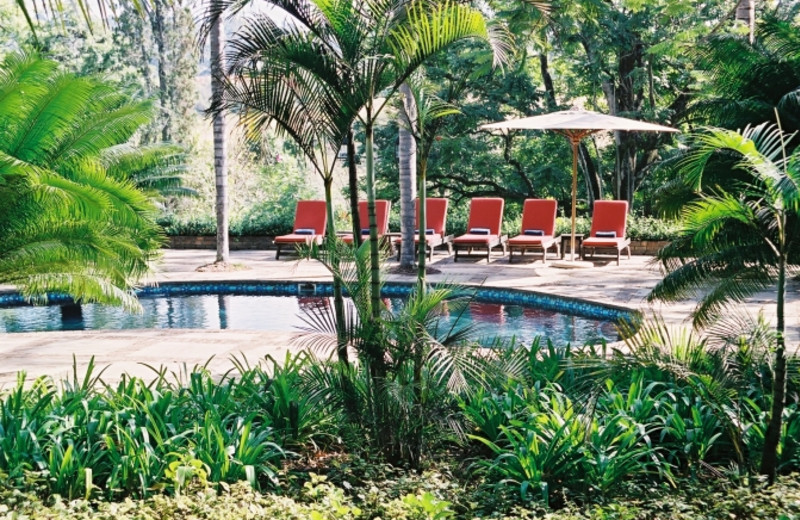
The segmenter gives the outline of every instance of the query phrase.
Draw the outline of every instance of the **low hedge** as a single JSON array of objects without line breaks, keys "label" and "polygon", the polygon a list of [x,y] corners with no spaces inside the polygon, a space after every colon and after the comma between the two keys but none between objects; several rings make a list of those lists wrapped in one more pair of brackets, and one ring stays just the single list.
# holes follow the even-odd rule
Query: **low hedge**
[{"label": "low hedge", "polygon": [[[602,496],[593,497],[594,502],[581,505],[571,503],[557,512],[518,506],[506,512],[484,512],[477,509],[480,504],[471,501],[475,496],[456,485],[434,490],[426,481],[432,474],[414,475],[410,477],[417,485],[397,492],[401,479],[383,482],[363,489],[332,485],[324,477],[314,476],[293,496],[257,493],[244,483],[238,483],[215,492],[209,488],[197,489],[175,496],[160,494],[144,500],[127,500],[120,502],[91,502],[83,500],[66,501],[57,496],[42,501],[32,494],[0,488],[0,519],[41,520],[72,519],[127,520],[189,518],[200,520],[251,520],[267,518],[278,520],[340,520],[373,519],[412,520],[457,518],[466,519],[482,518],[532,520],[703,520],[722,519],[791,520],[800,518],[800,485],[797,474],[783,477],[773,486],[767,489],[760,483],[751,486],[727,484],[723,481],[681,482],[675,489],[667,490],[660,488],[628,489],[625,497],[612,500]],[[433,475],[434,482],[442,475]]]},{"label": "low hedge", "polygon": [[[291,232],[294,215],[286,212],[276,215],[268,215],[263,212],[249,214],[232,222],[230,228],[230,236],[245,236],[249,235],[268,236],[277,236]],[[630,215],[628,222],[628,236],[633,240],[670,241],[678,235],[680,227],[677,222],[667,221],[652,217]],[[216,234],[215,220],[211,217],[202,217],[189,221],[179,221],[169,217],[165,217],[158,221],[164,228],[167,235],[174,236],[212,236]],[[458,235],[466,232],[467,216],[464,211],[451,211],[448,217],[448,232]],[[518,233],[520,228],[520,222],[518,218],[504,221],[504,233],[512,236]],[[570,218],[558,217],[556,228],[557,235],[569,233],[571,226]],[[590,223],[589,217],[579,217],[576,222],[577,233],[589,233]],[[398,211],[393,211],[390,222],[390,230],[399,230],[400,226]]]}]

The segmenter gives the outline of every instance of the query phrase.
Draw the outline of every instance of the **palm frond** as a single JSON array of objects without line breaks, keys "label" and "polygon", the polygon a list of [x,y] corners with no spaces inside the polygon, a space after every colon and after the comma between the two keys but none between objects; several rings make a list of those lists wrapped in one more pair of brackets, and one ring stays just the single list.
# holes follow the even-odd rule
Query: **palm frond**
[{"label": "palm frond", "polygon": [[[0,279],[17,286],[30,298],[45,298],[48,291],[64,291],[77,300],[105,302],[138,308],[132,289],[143,274],[147,273],[163,238],[154,220],[155,209],[151,201],[127,180],[109,176],[101,157],[102,151],[126,140],[144,119],[139,105],[130,103],[93,78],[82,79],[58,72],[54,63],[34,56],[20,55],[4,60],[4,65],[18,69],[3,70],[0,107],[0,120],[6,125],[1,130],[8,139],[0,139],[0,199],[5,207],[0,222],[0,240],[5,245],[0,253]],[[21,107],[10,107],[4,101],[25,98]]]},{"label": "palm frond", "polygon": [[450,2],[432,5],[422,0],[408,3],[405,14],[406,20],[392,29],[388,42],[396,61],[395,66],[403,80],[428,57],[459,40],[476,38],[489,43],[492,49],[494,66],[501,66],[507,62],[511,46],[507,31],[501,26],[488,24],[480,12],[468,6]]}]

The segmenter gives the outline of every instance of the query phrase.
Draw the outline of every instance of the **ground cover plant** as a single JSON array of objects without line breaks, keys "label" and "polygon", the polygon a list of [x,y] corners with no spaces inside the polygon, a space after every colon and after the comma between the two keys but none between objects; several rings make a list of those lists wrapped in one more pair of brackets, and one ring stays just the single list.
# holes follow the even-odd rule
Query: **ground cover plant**
[{"label": "ground cover plant", "polygon": [[[423,430],[426,442],[419,445],[419,472],[378,463],[369,440],[371,425],[360,430],[347,415],[347,403],[330,397],[339,373],[334,366],[301,354],[281,360],[235,361],[235,370],[215,379],[201,366],[177,375],[154,371],[153,381],[126,378],[114,385],[105,385],[96,367],[57,384],[44,378],[4,390],[0,398],[0,485],[6,514],[28,514],[45,504],[44,518],[123,518],[146,514],[195,515],[199,518],[254,518],[263,513],[278,518],[537,518],[657,518],[672,507],[686,518],[718,518],[727,513],[746,518],[791,518],[798,513],[797,484],[789,477],[765,493],[756,475],[768,417],[771,372],[767,347],[755,341],[713,343],[654,323],[629,345],[630,354],[612,354],[601,347],[568,348],[540,342],[471,357],[484,375],[456,391],[426,393],[434,402],[424,406],[424,430],[406,429],[405,447]],[[779,448],[779,475],[800,471],[800,409],[797,402],[800,361],[790,357],[788,396]],[[425,361],[423,370],[438,373],[436,356]],[[397,385],[396,403],[414,400]],[[644,503],[639,497],[644,490],[655,498]],[[712,496],[715,506],[706,512],[703,505]],[[233,501],[248,507],[231,508]]]},{"label": "ground cover plant", "polygon": [[216,483],[247,481],[255,490],[274,485],[279,468],[291,449],[311,442],[329,419],[327,410],[296,394],[297,386],[293,383],[306,359],[300,355],[275,364],[269,376],[262,370],[238,363],[239,370],[215,380],[202,366],[182,374],[158,373],[151,382],[125,377],[115,385],[102,384],[101,373],[91,363],[86,373],[58,383],[42,378],[28,382],[22,373],[16,386],[4,391],[0,403],[0,473],[5,486],[21,489],[35,489],[44,496],[58,495],[68,499],[93,497],[111,500],[126,496],[145,497],[164,491],[176,494],[193,482]]},{"label": "ground cover plant", "polygon": [[[783,343],[783,285],[797,256],[798,180],[794,136],[762,130],[738,133],[713,130],[671,155],[692,154],[701,161],[722,149],[738,153],[716,164],[724,179],[704,194],[691,182],[686,225],[660,257],[671,272],[653,296],[670,297],[711,280],[721,282],[698,307],[698,323],[751,289],[778,281],[778,324],[775,336],[729,327],[716,343],[657,324],[643,326],[622,352],[538,342],[485,352],[435,327],[443,293],[422,283],[403,312],[392,313],[379,301],[379,253],[373,225],[368,247],[338,250],[331,225],[329,248],[319,256],[354,297],[355,306],[309,317],[339,363],[292,357],[255,366],[238,359],[233,372],[214,378],[202,367],[176,375],[157,373],[152,382],[129,378],[108,386],[91,370],[66,382],[24,381],[0,394],[0,472],[5,514],[30,514],[46,500],[45,515],[279,516],[321,518],[575,517],[613,518],[797,516],[796,487],[763,488],[755,472],[767,473],[771,484],[798,469],[798,363]],[[778,90],[757,100],[758,112],[730,111],[748,118],[777,103],[787,121],[797,115],[795,84],[797,6],[776,6],[774,22],[761,26],[758,49],[723,26],[728,8],[718,1],[696,7],[679,1],[604,3],[577,1],[551,12],[541,1],[494,9],[498,18],[486,21],[478,11],[457,3],[319,1],[275,1],[300,25],[282,24],[257,16],[248,19],[230,48],[229,101],[263,101],[249,121],[255,129],[277,121],[323,177],[331,224],[333,161],[347,133],[352,166],[353,132],[363,132],[367,199],[374,200],[377,182],[373,134],[390,93],[437,51],[469,35],[499,43],[496,20],[506,20],[519,41],[506,75],[472,75],[484,59],[467,42],[440,56],[443,71],[429,70],[434,93],[461,81],[463,118],[445,127],[429,156],[433,189],[448,195],[552,196],[563,201],[563,142],[474,134],[479,124],[517,114],[539,113],[578,100],[619,113],[680,122],[697,95],[717,96],[727,107],[752,101],[737,92],[763,91],[763,67],[775,75]],[[144,114],[110,88],[68,73],[44,82],[33,66],[24,91],[16,91],[13,56],[0,79],[0,143],[14,148],[0,163],[4,180],[48,180],[41,185],[5,185],[4,208],[19,198],[29,202],[0,228],[5,250],[17,251],[17,224],[62,239],[78,215],[93,229],[68,236],[70,248],[38,246],[36,262],[17,262],[1,272],[63,277],[64,266],[81,271],[87,256],[114,282],[106,292],[124,291],[157,244],[147,201],[114,176],[113,157],[77,153],[125,141]],[[627,133],[580,148],[586,206],[607,194],[653,206],[653,193],[636,193],[654,173],[664,142]],[[81,201],[39,210],[56,188]],[[394,135],[389,131],[378,151],[393,164]],[[168,117],[166,77],[160,77],[161,119]],[[246,3],[212,2],[212,12],[237,9]],[[700,47],[710,43],[697,65],[685,46]],[[300,197],[301,183],[289,183],[289,200]],[[164,18],[150,12],[155,39]],[[111,126],[115,106],[129,117]],[[80,146],[59,156],[73,134]],[[274,228],[289,220],[274,212]],[[106,203],[108,197],[129,199],[127,204]],[[79,92],[78,103],[69,103],[66,94]],[[423,483],[407,470],[423,471]],[[164,140],[171,127],[161,120]],[[702,102],[692,112],[703,118]],[[157,68],[165,69],[160,48]]]}]

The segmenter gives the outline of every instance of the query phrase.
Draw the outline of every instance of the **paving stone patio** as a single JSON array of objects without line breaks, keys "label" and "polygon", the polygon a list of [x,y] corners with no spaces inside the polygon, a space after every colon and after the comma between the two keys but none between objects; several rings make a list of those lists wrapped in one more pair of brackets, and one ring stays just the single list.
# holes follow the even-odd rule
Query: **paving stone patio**
[{"label": "paving stone patio", "polygon": [[[0,333],[0,387],[14,382],[19,371],[26,371],[29,379],[43,374],[61,378],[72,375],[73,355],[80,375],[94,355],[97,367],[104,368],[103,379],[110,382],[118,380],[122,372],[152,378],[155,374],[151,367],[162,367],[177,374],[195,365],[208,363],[212,372],[221,373],[231,368],[231,356],[245,356],[252,364],[267,355],[282,358],[287,350],[299,348],[293,341],[297,334],[288,332],[226,330],[120,330],[23,333]],[[684,323],[694,305],[692,301],[652,305],[645,301],[650,289],[662,278],[658,267],[652,264],[652,257],[634,256],[617,266],[614,260],[598,260],[589,269],[561,269],[528,257],[509,265],[507,256],[493,256],[491,260],[463,258],[457,264],[444,254],[436,254],[430,265],[441,272],[430,276],[430,281],[481,285],[538,291],[597,302],[621,305],[648,313],[657,312],[669,323]],[[230,260],[244,269],[228,272],[198,272],[195,268],[214,262],[214,252],[207,250],[166,250],[151,281],[209,281],[262,280],[330,281],[330,276],[319,263],[288,257],[275,261],[275,251],[232,251]],[[787,292],[787,336],[790,352],[796,352],[800,345],[800,282],[791,280]],[[766,316],[774,318],[774,292],[755,295],[743,308],[755,314],[762,308]],[[388,281],[414,281],[414,276],[388,275]]]}]

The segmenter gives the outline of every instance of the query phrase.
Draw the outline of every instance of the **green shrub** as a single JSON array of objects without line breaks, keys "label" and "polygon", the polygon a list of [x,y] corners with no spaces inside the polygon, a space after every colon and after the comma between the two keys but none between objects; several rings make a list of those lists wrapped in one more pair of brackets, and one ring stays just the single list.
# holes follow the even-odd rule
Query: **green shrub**
[{"label": "green shrub", "polygon": [[217,483],[247,480],[255,489],[275,485],[280,462],[290,455],[284,448],[288,443],[309,442],[322,433],[330,417],[325,406],[299,394],[300,374],[308,364],[306,356],[287,357],[285,364],[271,363],[272,376],[259,366],[247,368],[242,374],[230,373],[217,380],[201,366],[185,376],[169,380],[163,372],[150,384],[137,378],[125,377],[115,386],[102,385],[90,366],[84,377],[62,382],[60,387],[43,377],[28,385],[22,375],[16,387],[0,395],[0,472],[6,485],[26,492],[33,487],[48,495],[57,494],[69,499],[91,497],[106,499],[129,495],[145,497],[162,490],[178,494],[195,481]]},{"label": "green shrub", "polygon": [[[663,220],[653,217],[646,217],[633,214],[628,216],[627,229],[627,234],[630,239],[635,240],[640,240],[667,241],[676,238],[680,230],[680,224],[672,221]],[[567,217],[557,217],[556,234],[569,234],[571,229],[571,220]],[[591,226],[591,219],[588,217],[578,217],[576,220],[576,233],[583,234],[588,234]]]},{"label": "green shrub", "polygon": [[[278,202],[255,203],[242,213],[239,217],[232,219],[230,230],[232,236],[254,235],[277,236],[291,232],[294,220],[295,200],[283,196]],[[632,240],[673,240],[681,229],[678,223],[655,218],[629,215],[627,233]],[[216,225],[213,215],[200,215],[188,220],[182,220],[172,216],[164,216],[158,221],[168,235],[215,235]],[[466,232],[468,220],[468,205],[458,208],[451,206],[448,211],[447,230],[450,234],[459,235]],[[504,217],[503,226],[503,233],[513,236],[519,233],[521,222],[521,215]],[[571,220],[567,217],[558,217],[556,223],[556,235],[571,233]],[[577,217],[576,222],[576,233],[589,234],[592,219],[588,217]],[[400,231],[399,205],[391,211],[389,230]],[[349,230],[346,210],[340,208],[344,214],[337,224],[337,229]]]},{"label": "green shrub", "polygon": [[675,239],[680,231],[680,223],[675,221],[664,220],[653,217],[631,215],[628,220],[627,233],[632,240],[642,240],[667,241]]},{"label": "green shrub", "polygon": [[201,215],[191,220],[181,220],[173,215],[165,215],[158,219],[158,224],[162,226],[166,234],[170,236],[212,236],[216,234],[216,221],[214,217],[210,215]]},{"label": "green shrub", "polygon": [[230,231],[232,235],[241,236],[245,235],[278,236],[290,233],[293,230],[296,202],[284,201],[286,203],[257,203],[250,207],[240,217],[232,222]]},{"label": "green shrub", "polygon": [[[495,363],[511,368],[515,378],[462,399],[459,404],[471,431],[469,448],[477,455],[472,465],[496,494],[515,488],[518,499],[552,504],[569,495],[613,492],[626,479],[670,485],[678,475],[697,478],[710,468],[721,474],[733,466],[743,473],[757,469],[768,413],[768,368],[765,357],[748,345],[716,347],[675,334],[660,338],[658,346],[646,347],[656,340],[652,326],[645,326],[627,347],[633,352],[608,357],[600,350],[583,348],[568,356],[558,349],[522,348],[495,356]],[[785,412],[785,429],[781,432],[780,467],[782,472],[798,471],[798,404],[793,390]],[[793,378],[788,388],[797,388]]]},{"label": "green shrub", "polygon": [[477,459],[476,467],[488,470],[487,476],[502,485],[512,485],[518,488],[522,501],[540,500],[546,505],[567,489],[571,491],[608,493],[626,479],[660,474],[670,480],[670,469],[660,450],[653,445],[652,439],[658,428],[654,411],[662,400],[655,384],[645,385],[640,377],[624,390],[617,389],[611,381],[606,381],[606,390],[599,395],[593,407],[576,404],[556,387],[550,384],[538,391],[525,392],[516,399],[500,401],[512,407],[505,412],[508,424],[498,426],[499,431],[494,442],[481,434],[470,437],[488,446],[495,456],[493,460]]}]

